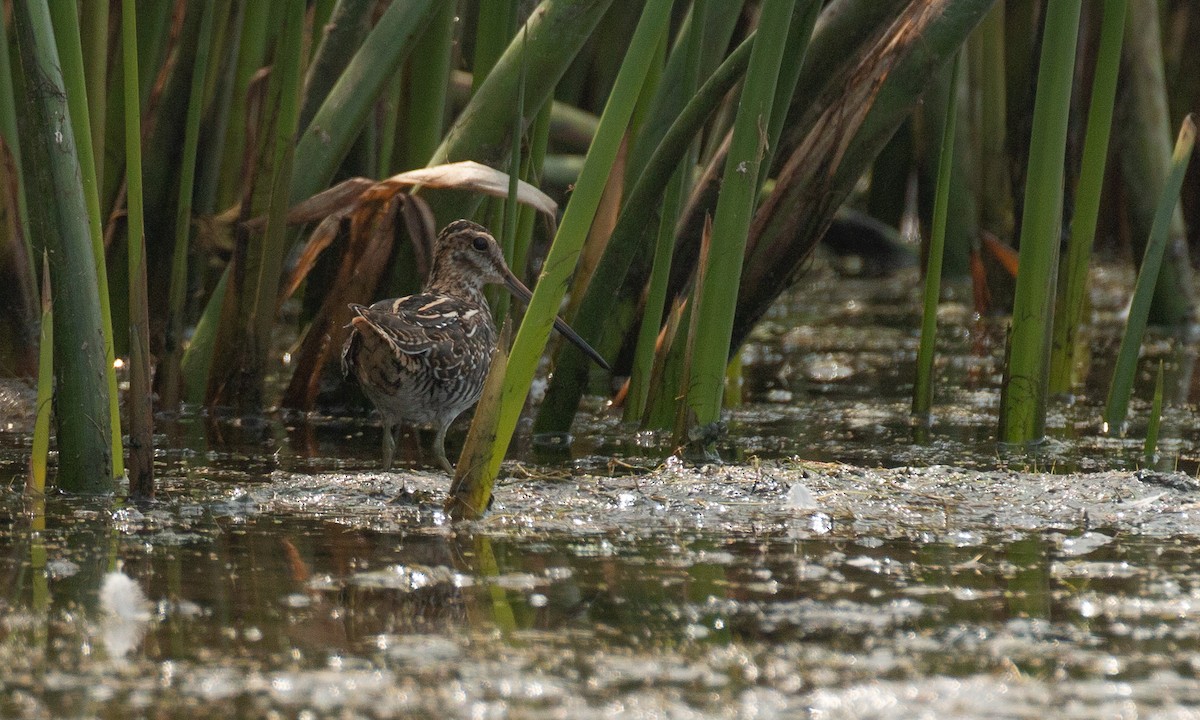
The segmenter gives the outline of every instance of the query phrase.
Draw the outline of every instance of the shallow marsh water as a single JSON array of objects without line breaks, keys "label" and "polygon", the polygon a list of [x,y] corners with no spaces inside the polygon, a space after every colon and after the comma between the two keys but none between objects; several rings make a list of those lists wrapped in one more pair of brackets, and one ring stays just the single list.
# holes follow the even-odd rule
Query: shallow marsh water
[{"label": "shallow marsh water", "polygon": [[[1000,333],[948,303],[938,414],[925,439],[906,417],[916,320],[910,278],[872,289],[819,276],[765,327],[746,353],[748,406],[733,413],[722,466],[660,461],[672,450],[660,435],[632,435],[603,412],[582,420],[567,464],[543,465],[528,447],[508,466],[490,516],[481,522],[450,526],[439,509],[448,480],[420,469],[375,473],[379,430],[368,420],[273,417],[261,424],[186,417],[161,423],[159,501],[135,507],[101,499],[49,498],[41,515],[11,487],[0,499],[0,717],[219,717],[716,718],[1195,717],[1200,698],[1200,486],[1194,479],[1196,432],[1184,389],[1167,417],[1164,461],[1142,470],[1137,416],[1129,440],[1098,440],[1093,405],[1056,407],[1051,440],[1035,454],[999,453],[992,441]],[[27,445],[20,393],[8,388],[8,432],[0,423],[0,477],[17,484]],[[1186,377],[1186,354],[1165,341],[1154,346],[1176,377]],[[1120,294],[1098,299],[1100,312],[1115,312]]]}]

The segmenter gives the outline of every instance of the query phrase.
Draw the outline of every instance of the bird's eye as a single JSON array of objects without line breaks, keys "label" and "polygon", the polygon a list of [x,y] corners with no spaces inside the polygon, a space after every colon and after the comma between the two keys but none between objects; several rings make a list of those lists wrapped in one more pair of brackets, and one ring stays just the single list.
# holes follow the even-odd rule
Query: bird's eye
[{"label": "bird's eye", "polygon": [[472,243],[473,247],[478,251],[485,251],[488,247],[488,243],[486,238],[481,236],[475,236]]}]

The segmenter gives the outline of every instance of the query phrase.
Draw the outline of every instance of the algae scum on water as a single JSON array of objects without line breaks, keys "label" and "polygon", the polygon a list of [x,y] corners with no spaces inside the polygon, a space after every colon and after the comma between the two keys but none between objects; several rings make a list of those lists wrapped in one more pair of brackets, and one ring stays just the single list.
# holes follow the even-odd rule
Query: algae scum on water
[{"label": "algae scum on water", "polygon": [[1185,475],[983,473],[945,468],[876,470],[783,461],[752,467],[667,468],[648,475],[512,482],[504,486],[488,520],[451,527],[440,511],[445,479],[431,474],[272,474],[255,483],[168,485],[155,505],[137,508],[51,499],[46,530],[29,534],[20,498],[8,494],[2,545],[7,584],[0,639],[5,717],[268,717],[428,717],[1038,717],[1054,706],[1058,717],[1173,716],[1200,699],[1197,609],[1200,605],[1198,485]]}]

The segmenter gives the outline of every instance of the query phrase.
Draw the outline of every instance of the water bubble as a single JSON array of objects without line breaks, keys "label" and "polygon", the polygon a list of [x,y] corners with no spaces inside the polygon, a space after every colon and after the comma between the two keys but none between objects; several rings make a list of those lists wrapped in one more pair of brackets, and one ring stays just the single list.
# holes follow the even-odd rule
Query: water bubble
[{"label": "water bubble", "polygon": [[810,517],[808,527],[814,533],[822,535],[827,534],[832,531],[833,527],[832,519],[828,514],[817,512]]}]

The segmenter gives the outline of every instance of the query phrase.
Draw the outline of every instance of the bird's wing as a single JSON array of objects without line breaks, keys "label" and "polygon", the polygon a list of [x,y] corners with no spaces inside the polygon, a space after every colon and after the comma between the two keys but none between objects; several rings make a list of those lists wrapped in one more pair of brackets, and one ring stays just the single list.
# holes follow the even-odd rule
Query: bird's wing
[{"label": "bird's wing", "polygon": [[377,302],[368,308],[352,306],[356,316],[351,322],[359,332],[373,332],[386,342],[396,355],[420,355],[437,354],[456,344],[456,338],[464,333],[463,317],[481,310],[452,297],[423,295],[413,295],[396,299]]}]

